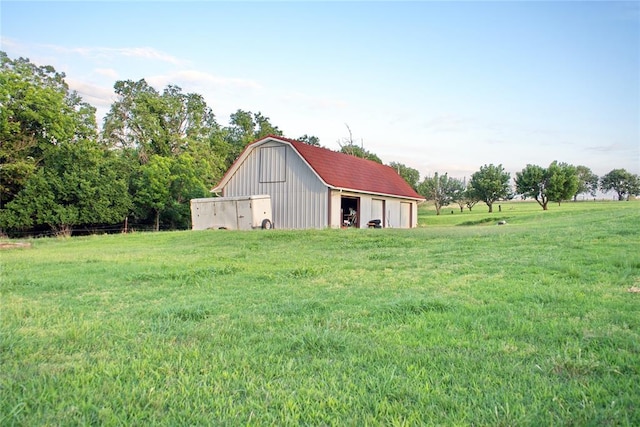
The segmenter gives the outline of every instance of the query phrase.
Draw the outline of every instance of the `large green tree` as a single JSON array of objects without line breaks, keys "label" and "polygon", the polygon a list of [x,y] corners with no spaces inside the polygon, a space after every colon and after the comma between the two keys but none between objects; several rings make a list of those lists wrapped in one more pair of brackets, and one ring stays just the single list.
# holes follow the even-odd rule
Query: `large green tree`
[{"label": "large green tree", "polygon": [[520,172],[516,172],[516,192],[526,197],[534,198],[543,209],[548,210],[548,201],[553,201],[559,204],[563,201],[568,200],[574,197],[579,186],[579,181],[576,169],[575,167],[567,164],[554,161],[546,169],[536,165],[528,165]]},{"label": "large green tree", "polygon": [[600,189],[606,192],[612,190],[617,193],[618,199],[621,201],[626,199],[628,200],[631,195],[635,196],[640,195],[640,177],[627,171],[624,169],[614,169],[602,177],[600,181]]},{"label": "large green tree", "polygon": [[48,150],[56,148],[63,144],[96,138],[95,108],[82,101],[76,92],[70,90],[66,82],[64,73],[58,73],[52,66],[38,66],[23,58],[12,60],[4,52],[0,53],[0,209],[10,202],[26,184],[30,176],[36,172]]},{"label": "large green tree", "polygon": [[510,178],[510,174],[504,170],[501,164],[497,166],[490,164],[481,167],[479,171],[475,172],[470,179],[468,189],[470,198],[482,201],[486,203],[490,213],[493,212],[493,204],[499,200],[511,197],[511,189],[509,184]]},{"label": "large green tree", "polygon": [[549,200],[558,203],[559,206],[562,201],[571,200],[574,196],[579,187],[579,180],[575,166],[562,162],[553,161],[547,169],[549,180],[547,189]]},{"label": "large green tree", "polygon": [[189,93],[185,94],[178,86],[168,85],[161,94],[143,79],[137,81],[117,81],[113,88],[118,98],[112,105],[105,118],[103,130],[103,138],[110,146],[136,150],[143,165],[153,155],[168,156],[176,156],[187,150],[191,145],[205,144],[213,138],[215,133],[221,131],[212,112],[200,94]]}]

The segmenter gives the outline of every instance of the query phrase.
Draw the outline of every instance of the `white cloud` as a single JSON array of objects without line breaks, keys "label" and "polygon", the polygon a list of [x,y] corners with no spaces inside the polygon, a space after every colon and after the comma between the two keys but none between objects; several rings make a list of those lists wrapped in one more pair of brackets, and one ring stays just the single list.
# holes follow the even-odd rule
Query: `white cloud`
[{"label": "white cloud", "polygon": [[118,72],[115,70],[111,68],[95,68],[93,72],[101,76],[109,78],[115,80],[118,78]]},{"label": "white cloud", "polygon": [[60,53],[67,54],[74,54],[93,59],[112,59],[119,56],[158,61],[170,63],[176,65],[185,65],[189,62],[169,54],[150,47],[126,47],[122,48],[100,47],[67,47],[55,45],[44,45],[42,46]]},{"label": "white cloud", "polygon": [[116,96],[112,88],[109,88],[85,81],[67,77],[65,79],[71,89],[76,91],[82,98],[85,101],[97,108],[103,107],[104,108],[109,108],[112,103],[116,98]]}]

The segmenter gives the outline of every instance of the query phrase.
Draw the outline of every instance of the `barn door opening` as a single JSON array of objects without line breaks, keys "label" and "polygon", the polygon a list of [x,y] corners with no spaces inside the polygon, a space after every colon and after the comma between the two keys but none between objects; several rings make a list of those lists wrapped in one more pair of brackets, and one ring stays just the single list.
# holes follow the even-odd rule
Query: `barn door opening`
[{"label": "barn door opening", "polygon": [[342,227],[353,227],[360,228],[360,197],[345,196],[341,196],[341,209]]}]

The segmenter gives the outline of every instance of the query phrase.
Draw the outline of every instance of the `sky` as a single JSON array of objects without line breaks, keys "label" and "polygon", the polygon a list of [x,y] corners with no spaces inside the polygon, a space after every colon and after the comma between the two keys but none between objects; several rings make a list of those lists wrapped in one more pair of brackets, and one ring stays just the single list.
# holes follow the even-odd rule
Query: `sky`
[{"label": "sky", "polygon": [[0,6],[0,48],[11,58],[25,57],[39,65],[51,65],[66,75],[67,84],[97,109],[99,125],[115,98],[113,87],[117,80],[145,80],[160,91],[170,84],[180,86],[185,93],[201,93],[221,125],[228,125],[229,115],[239,109],[262,113],[289,138],[315,134],[326,148],[338,150],[351,131],[354,140],[387,163],[398,162],[418,170],[422,178],[445,173],[458,178],[468,177],[485,164],[501,164],[513,177],[529,163],[545,167],[555,160],[588,167],[600,177],[616,167],[640,174],[640,2],[592,1],[449,1],[366,1],[152,2],[143,1],[81,2],[1,1]]}]

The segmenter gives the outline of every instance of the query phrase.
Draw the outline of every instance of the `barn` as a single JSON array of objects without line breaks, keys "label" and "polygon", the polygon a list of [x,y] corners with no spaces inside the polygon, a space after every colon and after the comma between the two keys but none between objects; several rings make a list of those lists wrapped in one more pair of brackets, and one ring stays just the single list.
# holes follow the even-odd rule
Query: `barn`
[{"label": "barn", "polygon": [[286,229],[329,228],[353,227],[367,228],[373,220],[382,227],[407,228],[417,227],[417,205],[424,200],[393,168],[372,161],[314,146],[278,136],[267,136],[248,145],[212,192],[220,196],[231,197],[258,195],[267,195],[271,197],[273,225],[277,228]]}]

